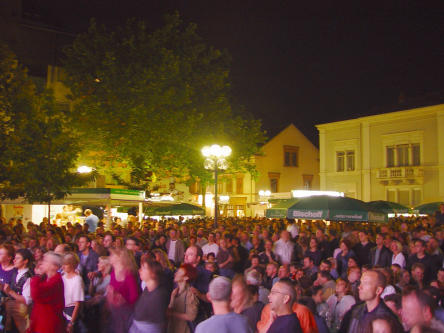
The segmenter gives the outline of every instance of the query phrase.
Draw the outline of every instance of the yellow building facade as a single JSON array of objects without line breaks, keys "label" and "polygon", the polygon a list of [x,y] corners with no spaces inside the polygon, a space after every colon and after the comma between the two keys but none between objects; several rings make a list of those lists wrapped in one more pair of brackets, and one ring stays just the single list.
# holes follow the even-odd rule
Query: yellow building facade
[{"label": "yellow building facade", "polygon": [[[251,158],[257,169],[257,177],[247,174],[226,174],[219,177],[218,193],[220,197],[220,215],[225,216],[263,216],[267,206],[260,203],[270,198],[290,198],[292,190],[318,190],[320,185],[319,170],[319,150],[291,123],[278,134],[269,140],[261,149],[261,153]],[[207,191],[209,200],[213,200],[214,186],[208,186]],[[270,191],[270,195],[264,197],[259,195],[259,191]],[[195,190],[197,195],[197,189],[191,189],[191,193]],[[208,213],[214,214],[214,210]]]},{"label": "yellow building facade", "polygon": [[385,200],[396,202],[412,207],[422,203],[444,200],[444,104],[406,110],[318,125],[320,148],[320,190],[331,190],[343,192],[348,196],[366,201]]}]

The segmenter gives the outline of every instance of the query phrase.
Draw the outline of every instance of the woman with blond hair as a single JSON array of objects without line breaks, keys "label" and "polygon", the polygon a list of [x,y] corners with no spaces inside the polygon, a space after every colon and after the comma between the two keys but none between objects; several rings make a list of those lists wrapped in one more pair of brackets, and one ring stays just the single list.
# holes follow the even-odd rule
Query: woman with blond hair
[{"label": "woman with blond hair", "polygon": [[139,293],[139,289],[137,281],[137,268],[133,254],[125,248],[117,248],[111,249],[110,262],[113,269],[110,274],[110,282],[107,288],[106,297],[106,303],[110,313],[110,317],[108,323],[107,332],[112,332],[116,333],[127,332],[129,325],[129,320],[130,316],[133,311],[135,302],[137,301]]},{"label": "woman with blond hair", "polygon": [[406,264],[406,260],[404,254],[402,253],[403,247],[401,243],[399,241],[395,240],[391,243],[390,249],[392,252],[393,253],[392,258],[392,264],[398,264],[401,268],[405,268]]},{"label": "woman with blond hair", "polygon": [[356,302],[355,298],[350,295],[351,290],[349,282],[339,277],[336,281],[336,290],[335,294],[329,297],[326,302],[329,308],[326,320],[327,324],[332,332],[337,332],[341,324],[342,320],[344,316],[348,311]]},{"label": "woman with blond hair", "polygon": [[68,252],[63,258],[62,268],[64,273],[62,277],[64,288],[64,292],[65,306],[63,314],[67,322],[67,331],[69,332],[78,331],[79,327],[79,323],[78,321],[81,303],[84,301],[84,291],[83,280],[76,270],[76,269],[79,264],[79,258],[74,252]]}]

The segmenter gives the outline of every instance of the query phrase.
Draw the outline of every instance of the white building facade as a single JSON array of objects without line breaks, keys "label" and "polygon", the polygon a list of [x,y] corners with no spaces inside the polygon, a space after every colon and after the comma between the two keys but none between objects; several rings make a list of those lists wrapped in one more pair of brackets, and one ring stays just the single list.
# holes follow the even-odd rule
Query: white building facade
[{"label": "white building facade", "polygon": [[330,190],[343,192],[348,196],[366,201],[385,200],[396,202],[412,207],[422,203],[444,200],[444,104],[431,106],[413,109],[318,125],[320,149],[320,184],[321,190]]}]

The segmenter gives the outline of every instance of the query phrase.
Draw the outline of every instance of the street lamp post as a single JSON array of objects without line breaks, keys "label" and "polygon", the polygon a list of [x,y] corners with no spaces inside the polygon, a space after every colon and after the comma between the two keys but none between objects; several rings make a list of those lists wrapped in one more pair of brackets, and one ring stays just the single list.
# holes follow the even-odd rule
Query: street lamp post
[{"label": "street lamp post", "polygon": [[218,228],[218,193],[217,189],[218,173],[219,170],[225,170],[229,167],[226,159],[231,153],[231,148],[228,146],[211,145],[213,146],[206,146],[202,148],[202,153],[205,158],[204,167],[209,170],[214,170],[215,180],[215,191],[214,189],[215,197],[215,207],[214,228]]}]

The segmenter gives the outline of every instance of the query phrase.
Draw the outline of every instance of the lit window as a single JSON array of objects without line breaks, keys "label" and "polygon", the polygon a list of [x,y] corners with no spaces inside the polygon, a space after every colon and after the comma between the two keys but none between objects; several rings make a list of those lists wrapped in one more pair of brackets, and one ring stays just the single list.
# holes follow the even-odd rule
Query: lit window
[{"label": "lit window", "polygon": [[336,171],[339,172],[343,172],[344,170],[344,152],[342,151],[338,151],[340,152],[336,152]]},{"label": "lit window", "polygon": [[346,154],[346,161],[347,171],[354,171],[355,169],[355,152],[353,151],[347,151]]},{"label": "lit window", "polygon": [[284,146],[284,166],[289,167],[297,167],[298,165],[298,157],[299,147],[293,146]]}]

